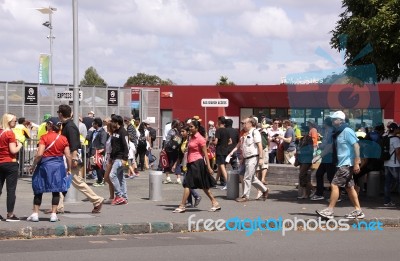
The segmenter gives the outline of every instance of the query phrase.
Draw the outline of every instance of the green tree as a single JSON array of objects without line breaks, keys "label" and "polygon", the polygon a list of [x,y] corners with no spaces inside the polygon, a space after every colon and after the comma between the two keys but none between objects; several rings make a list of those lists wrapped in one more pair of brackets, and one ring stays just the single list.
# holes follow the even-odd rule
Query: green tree
[{"label": "green tree", "polygon": [[93,66],[90,66],[85,72],[84,78],[80,81],[80,85],[85,86],[83,85],[96,86],[107,86],[107,84],[101,76],[100,77],[96,70]]},{"label": "green tree", "polygon": [[348,68],[346,74],[364,80],[368,80],[368,75],[363,76],[359,69],[363,69],[361,65],[375,64],[377,73],[376,80],[380,81],[388,79],[393,82],[397,81],[400,74],[400,10],[400,0],[342,0],[342,6],[345,10],[340,14],[340,18],[334,30],[332,30],[331,46],[339,51],[345,51],[345,64]]},{"label": "green tree", "polygon": [[159,77],[155,75],[150,75],[143,73],[138,73],[134,76],[129,77],[124,86],[159,86],[174,85],[173,81],[169,79],[164,80]]},{"label": "green tree", "polygon": [[235,85],[235,83],[231,81],[228,81],[228,77],[224,76],[221,76],[219,82],[216,83],[217,86],[224,85]]}]

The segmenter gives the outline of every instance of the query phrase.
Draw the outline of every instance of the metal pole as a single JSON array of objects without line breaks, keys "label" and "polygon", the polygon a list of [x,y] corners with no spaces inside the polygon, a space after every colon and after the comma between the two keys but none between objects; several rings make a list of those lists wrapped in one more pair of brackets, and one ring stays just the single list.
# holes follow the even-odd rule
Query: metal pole
[{"label": "metal pole", "polygon": [[79,111],[79,71],[78,64],[79,66],[78,57],[78,7],[77,0],[73,0],[73,85],[74,83],[73,90],[73,108],[74,118],[74,122],[78,127],[79,121],[79,117],[78,119]]},{"label": "metal pole", "polygon": [[52,21],[52,9],[53,8],[49,7],[50,11],[49,13],[49,17],[50,27],[49,26],[50,32],[49,38],[50,42],[50,84],[53,84],[53,51],[52,44],[53,40],[52,27],[53,26]]},{"label": "metal pole", "polygon": [[[79,102],[79,93],[78,78],[79,80],[78,71],[78,11],[77,0],[72,0],[73,16],[73,84],[74,82],[73,91],[73,106],[74,122],[78,127],[79,116],[78,108]],[[77,189],[73,186],[71,186],[67,194],[65,201],[68,202],[77,202]]]}]

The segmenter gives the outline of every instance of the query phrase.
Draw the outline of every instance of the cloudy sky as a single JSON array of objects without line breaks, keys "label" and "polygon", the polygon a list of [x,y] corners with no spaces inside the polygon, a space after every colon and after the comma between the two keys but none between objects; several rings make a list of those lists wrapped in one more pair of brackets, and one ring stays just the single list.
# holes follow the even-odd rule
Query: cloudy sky
[{"label": "cloudy sky", "polygon": [[[157,75],[164,79],[169,78],[175,83],[189,85],[214,84],[224,75],[237,84],[277,84],[287,75],[317,70],[333,70],[342,64],[339,54],[329,46],[330,34],[341,12],[341,0],[283,0],[277,1],[261,0],[78,0],[79,14],[79,79],[83,79],[84,71],[92,65],[110,86],[122,86],[128,78],[140,72]],[[73,83],[72,12],[72,0],[0,0],[0,51],[0,81],[9,81],[22,80],[26,82],[38,82],[39,53],[49,53],[48,29],[41,24],[48,20],[48,16],[39,12],[35,8],[52,6],[58,9],[53,15],[53,33],[55,37],[53,45],[53,82],[58,84]]]}]

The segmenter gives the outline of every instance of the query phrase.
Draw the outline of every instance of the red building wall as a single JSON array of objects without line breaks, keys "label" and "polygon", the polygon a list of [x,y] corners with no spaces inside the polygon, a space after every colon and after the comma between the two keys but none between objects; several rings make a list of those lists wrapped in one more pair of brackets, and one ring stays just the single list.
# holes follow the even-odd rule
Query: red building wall
[{"label": "red building wall", "polygon": [[[173,118],[183,119],[197,115],[204,119],[215,121],[219,115],[240,116],[240,108],[330,108],[334,109],[343,108],[380,108],[384,109],[384,119],[393,119],[397,122],[400,122],[400,106],[394,101],[400,101],[400,92],[399,88],[400,84],[381,84],[370,86],[332,85],[255,85],[246,86],[244,85],[236,86],[194,86],[190,85],[186,86],[159,86],[161,95],[160,100],[160,106],[161,110],[172,110],[173,114]],[[229,101],[229,107],[223,108],[206,108],[201,107],[201,100],[206,98],[227,98]]]}]

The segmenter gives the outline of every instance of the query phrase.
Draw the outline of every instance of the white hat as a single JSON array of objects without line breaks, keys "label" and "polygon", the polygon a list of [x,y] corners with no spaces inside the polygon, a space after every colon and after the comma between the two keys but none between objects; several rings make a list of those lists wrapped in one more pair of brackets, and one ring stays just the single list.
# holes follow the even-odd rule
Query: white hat
[{"label": "white hat", "polygon": [[341,111],[337,111],[333,113],[330,117],[330,118],[334,119],[338,119],[336,118],[340,119],[345,120],[345,114]]},{"label": "white hat", "polygon": [[210,125],[214,125],[214,121],[211,120],[207,123]]},{"label": "white hat", "polygon": [[150,120],[146,119],[142,122],[145,124],[150,125]]}]

